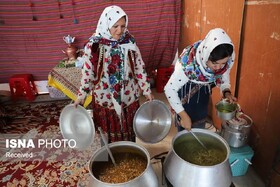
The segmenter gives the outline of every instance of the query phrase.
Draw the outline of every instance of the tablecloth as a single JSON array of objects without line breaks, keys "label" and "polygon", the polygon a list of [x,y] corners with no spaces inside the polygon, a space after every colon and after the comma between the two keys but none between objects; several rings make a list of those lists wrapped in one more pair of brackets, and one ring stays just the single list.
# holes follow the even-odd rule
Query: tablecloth
[{"label": "tablecloth", "polygon": [[[68,97],[73,100],[76,100],[80,84],[81,76],[82,76],[81,69],[76,67],[55,67],[49,72],[48,79],[48,85],[53,87],[61,91]],[[90,104],[92,100],[92,96],[90,94],[86,99],[84,105],[84,107],[86,107]]]}]

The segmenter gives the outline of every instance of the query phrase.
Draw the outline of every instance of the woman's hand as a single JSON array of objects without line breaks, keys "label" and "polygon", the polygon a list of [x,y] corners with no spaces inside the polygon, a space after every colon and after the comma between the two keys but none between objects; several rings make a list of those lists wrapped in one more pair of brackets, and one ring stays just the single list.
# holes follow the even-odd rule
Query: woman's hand
[{"label": "woman's hand", "polygon": [[154,98],[155,97],[151,94],[147,95],[145,95],[146,100],[148,101],[152,101]]},{"label": "woman's hand", "polygon": [[224,94],[224,98],[229,100],[230,103],[236,102],[237,100],[237,98],[232,95],[231,92],[225,92]]},{"label": "woman's hand", "polygon": [[188,131],[192,130],[191,129],[192,123],[191,119],[188,114],[184,111],[183,111],[179,113],[180,118],[181,118],[180,122],[181,126],[187,130]]},{"label": "woman's hand", "polygon": [[170,106],[170,110],[172,115],[176,114],[175,110]]},{"label": "woman's hand", "polygon": [[83,105],[84,103],[84,99],[76,99],[74,103],[74,105],[77,109],[77,107],[79,104]]}]

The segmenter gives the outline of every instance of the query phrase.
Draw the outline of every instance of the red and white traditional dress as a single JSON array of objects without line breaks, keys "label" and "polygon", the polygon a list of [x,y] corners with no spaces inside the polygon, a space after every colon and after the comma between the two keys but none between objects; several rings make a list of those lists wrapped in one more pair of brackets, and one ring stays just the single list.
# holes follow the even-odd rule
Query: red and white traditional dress
[{"label": "red and white traditional dress", "polygon": [[96,32],[89,40],[84,49],[84,54],[81,60],[83,63],[81,84],[78,95],[78,99],[83,99],[92,92],[93,98],[93,103],[94,123],[96,127],[102,127],[103,131],[107,133],[109,142],[121,141],[122,140],[135,141],[135,135],[133,129],[133,119],[136,112],[139,107],[139,98],[141,94],[146,95],[151,94],[150,86],[145,69],[145,65],[143,61],[139,50],[132,35],[130,35],[128,30],[126,29],[122,37],[117,42],[111,35],[109,30],[118,20],[124,16],[126,17],[126,26],[127,28],[128,18],[125,12],[119,6],[110,6],[105,9],[101,15],[97,27]]}]

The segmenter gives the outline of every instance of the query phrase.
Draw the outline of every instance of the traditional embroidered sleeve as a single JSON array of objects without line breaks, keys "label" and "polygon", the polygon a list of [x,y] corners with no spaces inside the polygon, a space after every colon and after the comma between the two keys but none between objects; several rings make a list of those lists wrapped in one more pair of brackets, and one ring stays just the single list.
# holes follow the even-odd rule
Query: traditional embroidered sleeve
[{"label": "traditional embroidered sleeve", "polygon": [[148,80],[147,73],[146,73],[144,61],[142,59],[141,54],[139,49],[137,47],[137,50],[135,54],[136,56],[136,60],[134,70],[135,76],[142,91],[143,91],[143,95],[147,95],[151,94],[150,84]]},{"label": "traditional embroidered sleeve", "polygon": [[178,93],[179,89],[183,87],[188,81],[189,79],[185,74],[182,67],[181,63],[176,62],[175,69],[169,80],[165,86],[164,89],[166,97],[172,107],[176,113],[179,113],[184,110],[182,103],[178,95]]},{"label": "traditional embroidered sleeve", "polygon": [[92,88],[92,83],[94,75],[93,74],[93,66],[90,60],[91,56],[91,49],[92,43],[88,42],[90,43],[87,43],[84,49],[84,54],[81,59],[82,63],[83,63],[82,72],[81,84],[79,89],[78,98],[79,99],[83,99],[91,92]]}]

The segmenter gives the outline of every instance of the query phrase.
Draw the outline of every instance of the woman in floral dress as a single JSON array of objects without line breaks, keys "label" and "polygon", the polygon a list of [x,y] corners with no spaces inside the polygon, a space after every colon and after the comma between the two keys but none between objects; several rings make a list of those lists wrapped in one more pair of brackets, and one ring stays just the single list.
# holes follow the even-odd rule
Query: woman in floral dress
[{"label": "woman in floral dress", "polygon": [[92,94],[93,98],[92,102],[94,123],[96,127],[101,127],[108,137],[108,142],[123,141],[121,140],[131,141],[135,141],[135,135],[133,129],[133,119],[136,112],[139,107],[139,97],[143,94],[147,100],[152,100],[153,98],[145,69],[145,65],[142,59],[139,49],[136,44],[134,38],[127,29],[128,21],[128,17],[124,11],[118,6],[110,6],[105,8],[98,22],[96,32],[90,38],[84,49],[84,54],[81,60],[83,63],[81,85],[79,91],[78,96],[74,105],[83,104],[87,94]]}]

